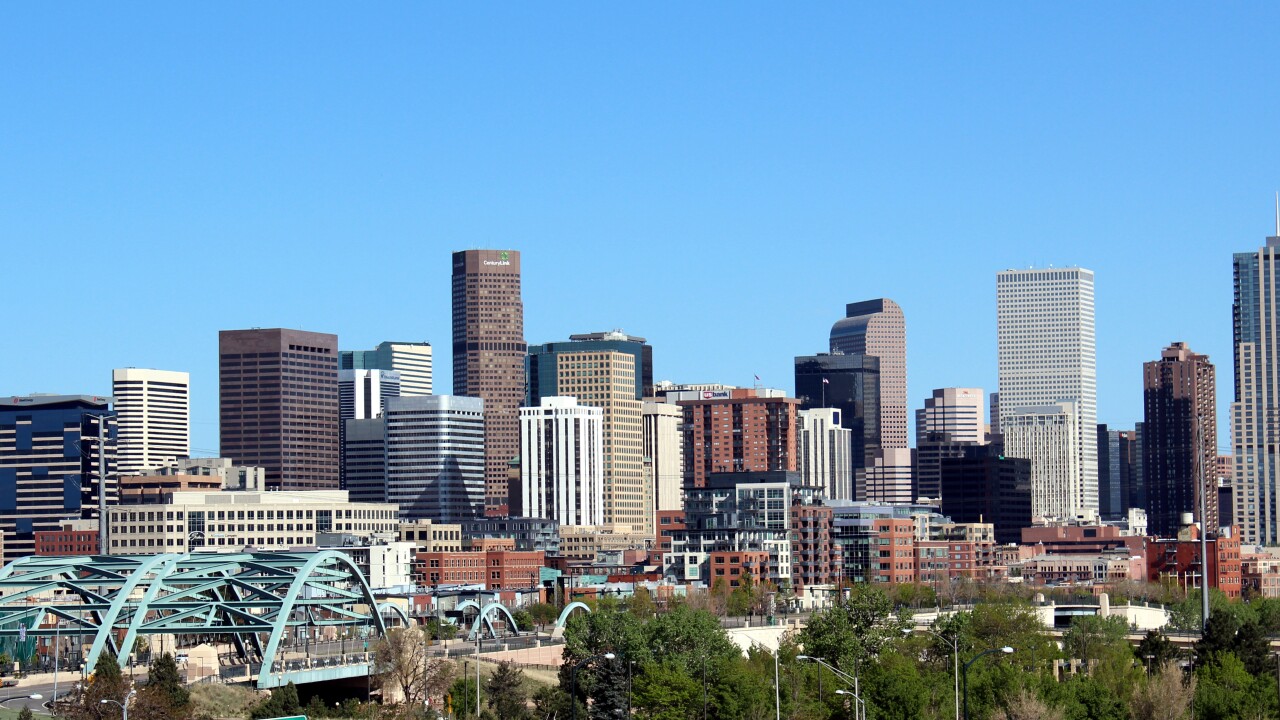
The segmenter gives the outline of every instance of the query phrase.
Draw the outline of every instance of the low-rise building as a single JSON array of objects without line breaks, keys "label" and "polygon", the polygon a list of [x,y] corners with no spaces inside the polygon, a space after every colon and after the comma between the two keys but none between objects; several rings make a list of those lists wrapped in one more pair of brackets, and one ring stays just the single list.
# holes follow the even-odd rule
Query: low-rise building
[{"label": "low-rise building", "polygon": [[1129,554],[1123,548],[1096,554],[1045,554],[1037,555],[1021,563],[1021,575],[1025,581],[1045,585],[1108,585],[1126,581],[1142,581],[1146,576],[1146,563],[1142,556]]},{"label": "low-rise building", "polygon": [[38,530],[34,532],[35,556],[78,556],[97,555],[100,551],[98,525],[97,520],[69,520],[61,523],[61,527],[56,530]]},{"label": "low-rise building", "polygon": [[769,552],[757,551],[733,551],[731,552],[713,552],[709,554],[709,562],[712,587],[723,581],[731,588],[741,587],[744,576],[750,576],[753,583],[759,583],[762,576],[768,574],[770,562]]},{"label": "low-rise building", "polygon": [[1242,552],[1241,559],[1242,592],[1251,597],[1280,598],[1280,557],[1275,555],[1262,552]]},{"label": "low-rise building", "polygon": [[428,520],[403,522],[399,523],[399,536],[401,540],[414,543],[420,551],[431,552],[458,552],[463,549],[462,528],[460,524],[452,523],[439,523]]},{"label": "low-rise building", "polygon": [[180,474],[175,473],[155,475],[128,475],[120,477],[120,505],[167,504],[174,492],[218,492],[224,489],[222,478],[216,476]]},{"label": "low-rise building", "polygon": [[559,552],[560,544],[559,523],[551,519],[536,517],[484,517],[460,521],[460,525],[463,537],[470,538],[473,542],[478,539],[510,539],[514,541],[514,549],[521,551],[541,551],[552,556]]},{"label": "low-rise building", "polygon": [[169,501],[162,505],[108,507],[109,537],[112,554],[129,555],[195,551],[239,552],[249,548],[267,550],[316,546],[318,534],[334,532],[394,537],[399,530],[395,505],[349,502],[346,491],[326,490],[322,491],[248,492],[176,492],[169,495]]},{"label": "low-rise building", "polygon": [[324,533],[317,538],[318,549],[333,549],[348,555],[364,575],[371,588],[376,589],[402,588],[412,584],[411,564],[417,548],[414,542],[390,541],[385,539],[344,533]]},{"label": "low-rise building", "polygon": [[146,475],[193,475],[219,478],[223,490],[248,491],[260,492],[265,490],[265,467],[235,465],[231,458],[179,458],[165,465],[148,469]]},{"label": "low-rise building", "polygon": [[[1201,587],[1205,573],[1201,561],[1200,527],[1194,525],[1188,525],[1179,531],[1177,539],[1154,539],[1148,549],[1147,556],[1148,579],[1152,582],[1172,580],[1185,589]],[[1243,589],[1240,539],[1237,527],[1222,528],[1216,537],[1208,538],[1208,566],[1207,573],[1210,587],[1217,588],[1229,597],[1240,597]]]},{"label": "low-rise building", "polygon": [[413,559],[413,577],[416,585],[428,587],[468,584],[483,584],[487,590],[505,590],[541,587],[541,576],[545,561],[544,553],[539,551],[525,552],[510,550],[478,550],[457,552],[418,552]]},{"label": "low-rise building", "polygon": [[636,550],[647,552],[652,549],[654,537],[643,533],[613,532],[610,528],[603,526],[580,526],[564,525],[559,527],[559,554],[571,561],[581,561],[594,562],[599,554],[604,552]]}]

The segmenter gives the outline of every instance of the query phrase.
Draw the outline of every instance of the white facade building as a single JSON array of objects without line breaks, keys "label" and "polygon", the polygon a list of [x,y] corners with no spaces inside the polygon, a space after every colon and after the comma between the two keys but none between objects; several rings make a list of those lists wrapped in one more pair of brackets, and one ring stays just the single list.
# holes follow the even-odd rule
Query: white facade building
[{"label": "white facade building", "polygon": [[450,522],[482,516],[484,509],[484,438],[483,399],[442,395],[388,398],[383,415],[386,423],[386,502],[399,505],[401,520],[418,520],[427,519]]},{"label": "white facade building", "polygon": [[914,502],[913,471],[913,451],[908,448],[885,448],[874,451],[874,457],[871,465],[858,471],[858,480],[855,500],[901,504],[908,504]]},{"label": "white facade building", "polygon": [[401,342],[387,341],[379,344],[374,350],[362,351],[342,351],[339,355],[339,370],[374,369],[399,373],[400,387],[399,396],[423,396],[432,394],[433,374],[432,346],[425,342]]},{"label": "white facade building", "polygon": [[118,471],[123,475],[141,474],[145,470],[162,466],[190,455],[190,427],[189,372],[133,368],[113,369],[114,408],[118,414]]},{"label": "white facade building", "polygon": [[645,400],[642,406],[643,441],[644,455],[651,461],[654,486],[654,512],[683,510],[683,410],[678,406],[668,403]]},{"label": "white facade building", "polygon": [[934,389],[931,397],[925,399],[923,407],[916,410],[916,433],[917,445],[929,439],[930,434],[946,434],[949,442],[984,443],[984,391],[980,388],[953,388]]},{"label": "white facade building", "polygon": [[998,426],[1007,435],[1006,420],[1023,408],[1039,407],[1068,401],[1074,407],[1077,458],[1073,468],[1078,478],[1072,485],[1076,510],[1098,510],[1096,375],[1094,273],[1078,267],[1000,271],[997,275],[999,410]]},{"label": "white facade building", "polygon": [[1050,405],[1021,408],[1012,413],[1003,413],[1002,424],[1005,456],[1029,459],[1031,463],[1032,516],[1038,518],[1074,519],[1078,515],[1089,515],[1096,512],[1096,487],[1091,506],[1081,483],[1078,423],[1078,412],[1072,403],[1057,403]]},{"label": "white facade building", "polygon": [[529,517],[552,519],[563,525],[598,525],[604,522],[604,486],[603,409],[579,405],[576,397],[542,397],[538,407],[520,408],[520,462],[522,514]]},{"label": "white facade building", "polygon": [[823,488],[823,493],[828,499],[853,500],[853,469],[851,460],[852,440],[852,430],[841,427],[840,408],[813,408],[797,412],[798,433],[797,438],[798,459],[796,464],[804,486]]},{"label": "white facade building", "polygon": [[372,369],[339,369],[339,420],[356,419],[373,419],[381,416],[387,399],[400,396],[402,377],[398,371]]}]

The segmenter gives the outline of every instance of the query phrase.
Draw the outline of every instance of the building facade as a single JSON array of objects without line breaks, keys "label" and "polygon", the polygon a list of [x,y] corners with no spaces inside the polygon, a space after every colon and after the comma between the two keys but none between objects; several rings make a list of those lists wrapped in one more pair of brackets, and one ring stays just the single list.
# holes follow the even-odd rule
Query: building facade
[{"label": "building facade", "polygon": [[134,474],[161,466],[190,455],[190,378],[187,372],[134,368],[113,369],[113,400],[118,422],[118,461],[120,474]]},{"label": "building facade", "polygon": [[365,419],[344,419],[342,466],[343,489],[347,490],[353,502],[387,502],[387,426],[385,417]]},{"label": "building facade", "polygon": [[852,432],[851,461],[855,470],[866,466],[871,462],[875,452],[883,446],[880,427],[881,419],[881,396],[880,359],[866,355],[850,355],[835,353],[796,357],[794,367],[796,394],[802,409],[825,408],[838,408],[843,426]]},{"label": "building facade", "polygon": [[1043,406],[1023,407],[1012,413],[1005,412],[1001,422],[1005,456],[1031,460],[1031,489],[1033,517],[1069,520],[1088,512],[1091,508],[1088,493],[1080,486],[1081,474],[1078,467],[1081,458],[1077,445],[1079,437],[1076,425],[1078,415],[1072,403],[1057,403]]},{"label": "building facade", "polygon": [[914,499],[927,498],[937,500],[941,495],[941,460],[948,457],[963,457],[965,447],[984,444],[986,433],[983,418],[985,397],[982,388],[941,388],[933,390],[930,398],[926,398],[923,407],[916,410],[916,458]]},{"label": "building facade", "polygon": [[388,399],[384,416],[386,451],[386,501],[400,507],[400,519],[407,521],[428,519],[445,523],[458,522],[484,514],[485,404],[481,398],[433,395]]},{"label": "building facade", "polygon": [[914,482],[913,477],[914,451],[907,448],[887,448],[875,451],[870,465],[858,471],[855,493],[855,500],[891,503],[910,503],[915,501],[913,494]]},{"label": "building facade", "polygon": [[484,474],[486,515],[506,515],[509,495],[508,471],[510,461],[519,454],[519,408],[524,403],[526,382],[524,366],[527,347],[524,336],[521,285],[521,257],[519,251],[497,250],[468,250],[454,253],[452,258],[453,326],[453,395],[483,399],[484,405]]},{"label": "building facade", "polygon": [[605,462],[603,408],[580,405],[574,397],[543,396],[538,407],[528,407],[520,409],[521,447],[520,464],[521,512],[530,517],[550,519],[564,525],[595,525],[604,523]]},{"label": "building facade", "polygon": [[907,347],[904,315],[900,307],[892,300],[881,298],[848,304],[845,318],[835,323],[830,334],[830,350],[848,355],[865,355],[879,358],[879,420],[878,425],[880,445],[886,448],[905,448],[909,446],[907,428]]},{"label": "building facade", "polygon": [[230,458],[184,458],[172,462],[165,466],[151,469],[153,474],[162,475],[193,475],[217,477],[225,490],[256,491],[260,492],[266,490],[265,469],[260,467],[235,465]]},{"label": "building facade", "polygon": [[238,464],[265,468],[267,489],[278,490],[338,489],[339,483],[339,441],[337,335],[282,329],[251,329],[219,332],[219,370],[221,455]]},{"label": "building facade", "polygon": [[604,522],[623,532],[653,533],[653,482],[645,479],[643,419],[644,376],[652,377],[652,352],[644,339],[615,331],[571,336],[569,341],[530,346],[526,364],[528,383],[528,405],[535,408],[545,396],[574,396],[580,405],[600,408],[603,414]]},{"label": "building facade", "polygon": [[[1173,537],[1181,527],[1182,513],[1193,513],[1212,534],[1219,526],[1218,499],[1215,370],[1208,357],[1192,352],[1186,343],[1175,342],[1162,351],[1160,360],[1144,363],[1144,467],[1148,502],[1146,508],[1149,530],[1159,537]],[[1201,518],[1200,502],[1203,496],[1207,517]]]},{"label": "building facade", "polygon": [[959,523],[987,522],[994,524],[995,540],[1001,545],[1020,541],[1022,529],[1032,525],[1031,460],[1005,456],[989,445],[969,445],[962,448],[960,456],[941,459],[940,466],[942,491],[941,512]]},{"label": "building facade", "polygon": [[[4,562],[35,553],[35,532],[60,529],[65,520],[98,519],[99,492],[105,488],[107,505],[115,505],[118,495],[116,452],[117,432],[114,412],[110,410],[109,398],[95,396],[32,395],[0,398],[0,530],[3,536]],[[105,483],[99,472],[101,458],[107,471]],[[100,422],[106,443],[98,443]]]},{"label": "building facade", "polygon": [[1103,518],[1117,520],[1125,518],[1132,508],[1143,508],[1147,506],[1145,487],[1141,474],[1142,465],[1141,449],[1136,430],[1112,430],[1105,424],[1098,424],[1099,513]]},{"label": "building facade", "polygon": [[654,509],[655,515],[667,511],[678,511],[683,509],[683,433],[682,429],[683,413],[679,407],[668,403],[645,400],[642,406],[643,455],[652,463]]},{"label": "building facade", "polygon": [[813,408],[797,412],[799,457],[797,463],[797,469],[805,486],[819,488],[825,497],[836,499],[854,499],[853,485],[854,473],[851,457],[852,443],[852,432],[841,425],[840,410],[835,408]]},{"label": "building facade", "polygon": [[1074,448],[1078,456],[1073,465],[1077,478],[1072,484],[1081,510],[1098,510],[1095,310],[1094,305],[1094,272],[1076,267],[1001,271],[997,275],[997,318],[1000,431],[1007,436],[1006,419],[1023,408],[1042,406],[1070,401],[1076,415],[1074,426],[1077,436]]},{"label": "building facade", "polygon": [[433,361],[431,344],[424,342],[399,342],[387,341],[379,344],[373,351],[340,351],[339,356],[339,370],[376,370],[398,373],[400,386],[397,395],[410,396],[432,395],[433,391]]},{"label": "building facade", "polygon": [[742,472],[797,472],[797,414],[800,402],[779,390],[761,388],[724,391],[688,391],[668,394],[666,399],[679,405],[683,412],[684,450],[684,487],[686,501],[691,488],[703,487],[712,474]]}]

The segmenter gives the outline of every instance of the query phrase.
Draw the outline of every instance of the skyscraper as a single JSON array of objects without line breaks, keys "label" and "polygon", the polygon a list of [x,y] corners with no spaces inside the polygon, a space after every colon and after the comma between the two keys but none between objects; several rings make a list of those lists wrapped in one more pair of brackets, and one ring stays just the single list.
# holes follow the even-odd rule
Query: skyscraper
[{"label": "skyscraper", "polygon": [[879,358],[879,416],[878,420],[879,446],[886,448],[904,448],[909,447],[907,429],[907,347],[904,315],[900,307],[892,300],[882,298],[847,304],[846,317],[833,325],[830,335],[830,350],[848,355],[867,355]]},{"label": "skyscraper", "polygon": [[1280,222],[1275,235],[1266,239],[1265,246],[1254,252],[1234,254],[1233,342],[1234,346],[1234,401],[1231,406],[1231,413],[1234,465],[1233,497],[1235,504],[1234,518],[1245,544],[1280,545],[1280,460],[1277,449],[1280,445],[1280,426],[1277,422],[1276,398],[1280,398],[1280,339],[1274,331],[1279,320],[1274,303],[1280,288],[1277,272],[1280,267]]},{"label": "skyscraper", "polygon": [[[114,505],[118,494],[118,476],[116,472],[116,423],[108,398],[91,396],[34,395],[0,398],[0,530],[3,534],[4,562],[35,553],[34,531],[58,529],[60,521],[74,519],[94,519],[98,517],[98,495],[100,487],[99,458],[105,456],[107,504]],[[97,442],[100,423],[105,416],[106,452]]]},{"label": "skyscraper", "polygon": [[852,432],[841,425],[840,410],[835,408],[813,408],[797,412],[799,432],[797,443],[799,454],[797,466],[803,486],[821,488],[821,494],[827,498],[837,500],[850,500],[854,499],[853,484],[854,471],[850,456],[852,448]]},{"label": "skyscraper", "polygon": [[916,460],[914,500],[924,498],[939,499],[942,491],[940,460],[945,457],[964,457],[964,447],[982,444],[985,439],[983,416],[984,395],[982,388],[940,388],[933,391],[932,396],[924,401],[924,406],[916,410]]},{"label": "skyscraper", "polygon": [[644,456],[651,461],[654,484],[654,512],[679,511],[683,509],[683,433],[682,429],[683,413],[679,407],[668,403],[645,400],[642,406]]},{"label": "skyscraper", "polygon": [[[1160,360],[1144,363],[1144,466],[1148,504],[1146,508],[1149,532],[1160,537],[1175,537],[1182,526],[1181,513],[1192,513],[1209,533],[1218,532],[1215,368],[1206,356],[1192,352],[1186,343],[1175,342],[1162,351]],[[1207,516],[1201,519],[1200,502],[1203,492]]]},{"label": "skyscraper", "polygon": [[989,522],[994,524],[995,540],[1001,544],[1021,542],[1021,529],[1032,526],[1031,460],[1002,455],[993,446],[969,445],[963,447],[960,456],[941,458],[942,497],[941,512],[957,523]]},{"label": "skyscraper", "polygon": [[433,395],[387,399],[384,415],[386,438],[386,502],[400,505],[400,519],[407,521],[430,519],[435,522],[453,523],[484,515],[484,403],[480,398]]},{"label": "skyscraper", "polygon": [[1141,468],[1140,447],[1135,430],[1112,430],[1105,424],[1098,424],[1098,458],[1100,514],[1104,519],[1121,520],[1126,518],[1131,508],[1145,508],[1147,504],[1141,478]]},{"label": "skyscraper", "polygon": [[135,475],[146,469],[158,468],[190,455],[189,374],[184,372],[135,368],[113,369],[113,393],[118,425],[118,466],[121,475]]},{"label": "skyscraper", "polygon": [[525,407],[520,410],[521,440],[520,472],[522,513],[529,517],[552,519],[563,525],[599,525],[604,523],[604,481],[603,422],[604,412],[601,408],[582,405],[572,397],[543,396],[538,407]]},{"label": "skyscraper", "polygon": [[433,369],[432,346],[425,342],[405,342],[383,341],[374,350],[362,351],[340,351],[339,356],[339,370],[370,370],[393,371],[400,375],[400,396],[419,396],[433,394]]},{"label": "skyscraper", "polygon": [[[1079,434],[1076,425],[1078,414],[1072,403],[1056,403],[1044,406],[1022,407],[1010,414],[1004,411],[1002,401],[1004,450],[1006,456],[1031,460],[1031,489],[1033,517],[1072,520],[1079,515],[1087,515],[1089,506],[1085,504],[1085,494],[1080,485],[1080,454],[1078,450]],[[1096,487],[1093,510],[1096,511]],[[1096,426],[1091,433],[1096,438]]]},{"label": "skyscraper", "polygon": [[796,357],[794,367],[796,395],[803,409],[828,407],[839,409],[842,426],[852,431],[851,461],[855,471],[872,463],[875,452],[882,447],[881,425],[881,379],[879,358],[867,355],[852,355],[835,353]]},{"label": "skyscraper", "polygon": [[264,467],[269,490],[337,489],[339,485],[339,432],[337,335],[285,329],[252,329],[219,332],[221,457],[230,458],[236,464]]},{"label": "skyscraper", "polygon": [[519,454],[519,426],[518,411],[525,399],[525,359],[527,348],[524,336],[520,252],[505,250],[468,250],[453,253],[452,260],[453,333],[453,395],[479,398],[484,401],[484,467],[486,515],[505,516],[508,502],[508,474],[511,461]]},{"label": "skyscraper", "polygon": [[1021,409],[1065,402],[1071,403],[1075,412],[1076,451],[1079,455],[1073,466],[1078,476],[1072,483],[1072,493],[1077,495],[1078,511],[1098,510],[1096,378],[1094,288],[1094,272],[1076,267],[1001,271],[997,275],[999,407],[999,430],[1008,437],[1007,419]]},{"label": "skyscraper", "polygon": [[797,414],[800,402],[775,389],[758,388],[721,391],[683,391],[668,393],[667,402],[676,402],[684,411],[684,485],[687,498],[691,488],[707,487],[712,475],[722,473],[758,473],[781,472],[792,473],[798,485]]},{"label": "skyscraper", "polygon": [[351,502],[367,502],[382,503],[387,502],[386,417],[343,419],[342,489],[347,490]]},{"label": "skyscraper", "polygon": [[645,339],[615,332],[572,335],[569,341],[530,346],[526,362],[529,407],[539,406],[543,397],[574,396],[581,405],[601,408],[603,412],[604,466],[604,523],[621,532],[653,533],[653,482],[645,480],[643,418],[644,376],[652,377],[652,352]]},{"label": "skyscraper", "polygon": [[378,369],[340,369],[338,373],[339,381],[339,416],[341,420],[354,419],[368,419],[380,417],[387,398],[401,397],[402,381],[400,372]]}]

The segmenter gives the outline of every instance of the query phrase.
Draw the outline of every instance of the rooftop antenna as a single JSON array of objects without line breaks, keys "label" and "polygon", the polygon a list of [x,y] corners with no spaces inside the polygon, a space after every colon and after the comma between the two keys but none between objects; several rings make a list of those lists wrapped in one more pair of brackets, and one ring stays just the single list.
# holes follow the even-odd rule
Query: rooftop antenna
[{"label": "rooftop antenna", "polygon": [[1280,238],[1280,191],[1276,191],[1276,236]]}]

